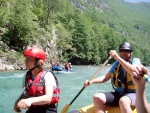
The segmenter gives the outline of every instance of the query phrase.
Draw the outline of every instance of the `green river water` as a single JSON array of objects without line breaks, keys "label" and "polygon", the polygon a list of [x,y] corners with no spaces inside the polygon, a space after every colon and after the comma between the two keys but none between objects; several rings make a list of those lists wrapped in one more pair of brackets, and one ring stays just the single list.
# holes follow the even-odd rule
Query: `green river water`
[{"label": "green river water", "polygon": [[[97,71],[100,66],[73,66],[73,73],[59,73],[61,72],[55,73],[59,81],[61,90],[61,99],[58,106],[58,113],[63,109],[65,105],[70,103],[81,89],[85,80],[90,79],[93,74]],[[22,91],[22,78],[26,71],[9,71],[5,72],[0,72],[0,113],[15,113],[13,110],[13,105],[15,101]],[[103,84],[93,85],[92,85],[84,89],[80,95],[78,97],[72,104],[69,108],[68,112],[69,111],[82,107],[87,105],[92,104],[92,98],[95,93],[100,92],[108,91],[108,92],[113,90],[111,85],[110,82],[110,81],[107,82]],[[96,77],[100,76],[106,73],[110,68],[110,66],[105,66],[101,71]],[[147,84],[146,87],[146,95],[149,102],[150,102],[150,85]],[[150,70],[150,67],[147,68]],[[24,110],[23,113],[25,112]]]}]

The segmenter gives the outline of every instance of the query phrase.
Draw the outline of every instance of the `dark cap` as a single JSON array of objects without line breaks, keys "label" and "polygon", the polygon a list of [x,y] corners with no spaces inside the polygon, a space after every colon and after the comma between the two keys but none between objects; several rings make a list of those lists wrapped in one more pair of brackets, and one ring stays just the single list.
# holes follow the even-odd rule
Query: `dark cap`
[{"label": "dark cap", "polygon": [[130,43],[126,42],[122,42],[122,43],[119,47],[119,51],[122,50],[128,50],[133,51],[132,45]]}]

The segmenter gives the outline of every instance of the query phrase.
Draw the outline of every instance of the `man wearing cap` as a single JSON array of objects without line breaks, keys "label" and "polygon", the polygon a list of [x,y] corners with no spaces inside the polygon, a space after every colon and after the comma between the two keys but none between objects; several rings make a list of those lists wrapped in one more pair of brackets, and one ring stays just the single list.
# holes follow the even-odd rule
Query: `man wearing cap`
[{"label": "man wearing cap", "polygon": [[[105,105],[115,106],[119,106],[120,108],[121,113],[132,113],[132,111],[131,106],[135,106],[135,85],[132,81],[131,77],[130,76],[130,72],[124,68],[124,66],[119,63],[117,59],[116,60],[113,64],[110,70],[104,75],[94,79],[90,82],[87,80],[84,84],[85,87],[91,85],[89,84],[94,84],[101,83],[99,84],[106,82],[111,79],[112,86],[114,90],[114,92],[108,92],[96,93],[93,97],[94,107],[95,113],[105,113]],[[131,64],[136,66],[141,64],[140,60],[137,58],[132,58],[133,50],[133,49],[131,44],[127,42],[123,42],[119,47],[120,58],[118,55],[118,57]],[[109,53],[111,57],[117,58],[113,56],[116,55],[117,53],[115,50],[111,50]]]}]

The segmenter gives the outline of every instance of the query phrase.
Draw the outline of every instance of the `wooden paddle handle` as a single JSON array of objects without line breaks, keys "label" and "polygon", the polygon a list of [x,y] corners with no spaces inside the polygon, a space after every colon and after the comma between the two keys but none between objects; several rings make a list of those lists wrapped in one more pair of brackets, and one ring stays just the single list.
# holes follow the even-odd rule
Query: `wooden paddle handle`
[{"label": "wooden paddle handle", "polygon": [[95,78],[95,77],[103,68],[108,62],[112,57],[110,55],[108,58],[103,64],[95,73],[89,80],[89,82]]},{"label": "wooden paddle handle", "polygon": [[[85,88],[86,87],[82,87],[82,88],[75,97],[70,103],[71,104],[68,104],[64,107],[60,113],[67,113],[68,110],[70,106],[76,99],[81,93]],[[97,71],[89,80],[90,81],[101,71],[99,70],[103,70],[102,69],[108,62],[111,58],[110,55],[109,57],[104,63]]]},{"label": "wooden paddle handle", "polygon": [[[89,80],[90,81],[99,73],[108,62],[111,58],[111,56],[108,57],[108,58],[103,64],[96,72]],[[82,88],[75,97],[70,103],[70,106],[80,94],[85,88],[86,87],[82,87]]]}]

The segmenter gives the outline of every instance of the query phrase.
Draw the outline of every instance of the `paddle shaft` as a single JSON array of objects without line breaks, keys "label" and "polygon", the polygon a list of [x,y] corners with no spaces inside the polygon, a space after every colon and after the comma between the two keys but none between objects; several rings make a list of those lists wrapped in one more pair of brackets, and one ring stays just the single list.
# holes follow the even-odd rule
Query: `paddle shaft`
[{"label": "paddle shaft", "polygon": [[85,88],[86,87],[82,87],[82,88],[72,101],[71,100],[70,105],[73,103],[80,94]]},{"label": "paddle shaft", "polygon": [[111,58],[110,55],[109,57],[103,64],[95,73],[89,80],[89,83],[94,77],[95,79],[95,77],[103,68],[108,62]]},{"label": "paddle shaft", "polygon": [[[103,64],[95,73],[89,80],[89,83],[94,77],[95,79],[95,77],[102,69],[108,62],[111,58],[110,55],[109,57]],[[80,94],[85,88],[86,87],[82,87],[82,88],[72,101],[70,102],[70,106]]]}]

